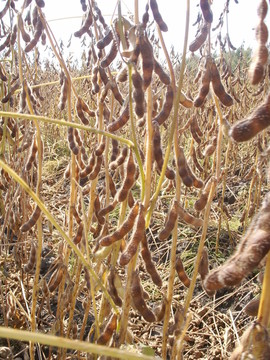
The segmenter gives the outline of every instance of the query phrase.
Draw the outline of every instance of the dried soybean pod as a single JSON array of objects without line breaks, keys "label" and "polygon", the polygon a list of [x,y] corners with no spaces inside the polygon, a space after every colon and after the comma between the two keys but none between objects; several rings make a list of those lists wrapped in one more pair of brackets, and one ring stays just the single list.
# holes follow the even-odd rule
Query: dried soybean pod
[{"label": "dried soybean pod", "polygon": [[178,167],[178,172],[184,184],[188,187],[194,186],[197,188],[202,188],[203,186],[203,181],[197,178],[196,177],[191,170],[186,160],[183,149],[182,147],[179,147],[178,154],[178,159],[177,163]]},{"label": "dried soybean pod", "polygon": [[82,222],[82,221],[80,217],[76,208],[75,204],[71,205],[71,207],[72,213],[78,225]]},{"label": "dried soybean pod", "polygon": [[123,67],[121,71],[117,74],[116,80],[120,82],[126,82],[128,78],[128,73],[126,65],[125,67]]},{"label": "dried soybean pod", "polygon": [[65,265],[64,264],[60,264],[59,266],[54,272],[51,276],[49,281],[48,284],[48,288],[50,292],[53,292],[59,285],[63,278],[63,277],[67,270]]},{"label": "dried soybean pod", "polygon": [[105,68],[109,66],[116,57],[118,50],[117,44],[115,40],[114,40],[108,53],[102,60],[100,64],[102,68]]},{"label": "dried soybean pod", "polygon": [[24,271],[28,273],[32,271],[36,262],[36,244],[33,242],[31,242],[31,248],[29,256],[29,260],[28,260],[27,264],[24,265]]},{"label": "dried soybean pod", "polygon": [[113,300],[116,305],[121,307],[122,305],[122,299],[119,297],[117,289],[115,285],[115,269],[113,268],[111,268],[107,279],[108,289],[108,291]]},{"label": "dried soybean pod", "polygon": [[219,99],[222,103],[222,104],[226,106],[230,106],[233,104],[233,100],[231,96],[227,93],[226,92],[221,82],[220,75],[214,60],[212,60],[211,69],[211,80],[214,92]]},{"label": "dried soybean pod", "polygon": [[265,197],[262,205],[259,211],[253,218],[246,233],[242,238],[234,254],[223,264],[219,267],[211,271],[205,279],[204,284],[205,289],[212,291],[225,287],[235,286],[255,268],[258,266],[261,261],[270,250],[270,192]]},{"label": "dried soybean pod", "polygon": [[241,142],[250,140],[260,132],[266,128],[270,125],[270,94],[268,94],[264,102],[255,109],[248,117],[237,122],[230,128],[229,135],[237,142]]},{"label": "dried soybean pod", "polygon": [[202,251],[202,253],[199,265],[198,272],[200,274],[201,278],[202,282],[208,274],[209,272],[209,266],[208,255],[208,251],[206,247],[204,247]]},{"label": "dried soybean pod", "polygon": [[83,231],[84,227],[83,222],[80,222],[80,223],[77,230],[75,237],[73,239],[73,243],[77,245],[78,244],[79,244],[81,240],[83,235]]},{"label": "dried soybean pod", "polygon": [[132,277],[131,290],[131,297],[133,301],[134,306],[147,322],[152,322],[156,321],[156,318],[153,312],[148,308],[143,296],[142,288],[140,282],[139,274],[137,271],[133,271]]},{"label": "dried soybean pod", "polygon": [[199,145],[201,142],[201,140],[197,131],[197,129],[198,125],[195,117],[193,117],[190,123],[190,130],[193,138]]},{"label": "dried soybean pod", "polygon": [[190,285],[190,280],[185,271],[184,268],[182,261],[180,257],[181,256],[177,256],[175,266],[176,271],[179,278],[182,283],[188,288]]},{"label": "dried soybean pod", "polygon": [[97,157],[95,166],[89,176],[89,180],[94,180],[98,175],[100,171],[103,160],[103,156],[102,155]]},{"label": "dried soybean pod", "polygon": [[193,216],[188,213],[178,204],[178,215],[187,223],[192,225],[196,227],[201,227],[203,224],[203,220],[199,218],[197,218]]},{"label": "dried soybean pod", "polygon": [[122,94],[121,94],[116,82],[114,81],[116,80],[112,80],[111,83],[111,90],[113,94],[115,99],[118,101],[121,106],[123,105],[124,101],[123,96],[122,98]]},{"label": "dried soybean pod", "polygon": [[104,85],[106,86],[109,81],[108,77],[104,68],[100,66],[99,66],[98,70],[100,75],[100,77]]},{"label": "dried soybean pod", "polygon": [[154,64],[153,49],[151,44],[146,36],[142,36],[144,37],[140,37],[140,48],[142,59],[143,80],[143,87],[144,91],[147,89],[150,84],[152,79],[152,75],[154,67]]},{"label": "dried soybean pod", "polygon": [[81,179],[86,178],[92,171],[96,161],[96,157],[94,152],[92,152],[88,165],[81,171],[80,176]]},{"label": "dried soybean pod", "polygon": [[92,25],[93,19],[92,15],[92,11],[90,8],[89,10],[82,26],[79,30],[74,33],[75,38],[76,37],[80,37],[89,30],[90,26]]},{"label": "dried soybean pod", "polygon": [[117,316],[116,314],[112,314],[112,315],[108,321],[104,330],[100,335],[98,339],[97,340],[97,344],[101,345],[105,345],[108,343],[112,336],[114,331],[116,330],[117,324]]},{"label": "dried soybean pod", "polygon": [[27,160],[25,167],[26,171],[30,171],[35,160],[38,149],[37,143],[35,138],[34,137],[32,144],[28,159]]},{"label": "dried soybean pod", "polygon": [[141,254],[145,264],[145,267],[155,285],[159,286],[157,287],[162,287],[162,280],[159,274],[156,269],[155,265],[151,257],[151,252],[148,246],[147,238],[145,232],[144,234],[141,241]]},{"label": "dried soybean pod", "polygon": [[129,118],[129,103],[127,103],[122,112],[117,120],[108,125],[108,131],[110,132],[114,132],[121,128],[122,127],[128,122]]},{"label": "dried soybean pod", "polygon": [[123,164],[127,156],[128,152],[128,149],[125,145],[122,149],[121,153],[119,155],[114,161],[109,164],[109,166],[110,170],[114,170],[118,167]]},{"label": "dried soybean pod", "polygon": [[36,223],[40,216],[41,212],[40,208],[36,205],[35,209],[30,218],[27,222],[22,225],[20,229],[22,233],[30,230]]},{"label": "dried soybean pod", "polygon": [[95,154],[97,157],[102,155],[105,149],[106,143],[106,137],[104,136],[103,135],[102,139],[99,144],[95,151]]},{"label": "dried soybean pod", "polygon": [[201,9],[204,19],[207,23],[212,23],[213,19],[213,14],[208,0],[200,0],[200,5]]},{"label": "dried soybean pod", "polygon": [[1,101],[2,103],[6,103],[10,100],[11,96],[15,93],[14,92],[20,88],[20,82],[17,80],[11,87],[9,92],[4,98],[3,97]]},{"label": "dried soybean pod", "polygon": [[136,172],[136,166],[134,161],[133,154],[132,150],[130,148],[129,156],[125,168],[125,177],[121,186],[116,195],[116,197],[119,202],[123,202],[127,197],[129,191],[132,187],[134,185]]},{"label": "dried soybean pod", "polygon": [[22,19],[21,14],[19,14],[18,17],[18,26],[21,32],[21,33],[23,39],[26,43],[30,42],[31,39],[30,36],[26,31],[24,27],[24,23]]},{"label": "dried soybean pod", "polygon": [[100,88],[97,81],[97,77],[99,69],[99,68],[97,65],[93,67],[92,72],[92,83],[94,87],[93,90],[92,90],[94,94],[97,94],[99,92]]},{"label": "dried soybean pod", "polygon": [[15,43],[17,38],[17,24],[13,24],[15,25],[13,26],[10,40],[10,46],[14,46]]},{"label": "dried soybean pod", "polygon": [[197,96],[194,101],[194,106],[197,107],[201,107],[203,104],[205,100],[205,99],[209,92],[209,88],[211,79],[211,58],[209,57],[207,57],[205,61],[205,65],[203,73],[201,78],[201,82],[198,95]]},{"label": "dried soybean pod", "polygon": [[206,184],[205,187],[202,192],[199,199],[195,202],[194,206],[195,210],[200,211],[204,209],[207,203],[208,198],[209,194],[212,184],[212,183],[216,183],[216,179],[213,177],[211,177]]},{"label": "dried soybean pod", "polygon": [[161,138],[159,128],[159,124],[155,121],[154,120],[152,124],[153,128],[153,152],[154,158],[157,164],[159,170],[161,171],[163,164],[163,155],[161,147]]},{"label": "dried soybean pod", "polygon": [[66,104],[68,92],[68,81],[66,77],[64,75],[63,85],[62,83],[61,89],[61,93],[59,102],[58,107],[61,111],[64,110]]},{"label": "dried soybean pod", "polygon": [[9,8],[9,4],[10,5],[9,1],[7,1],[3,9],[2,11],[1,9],[0,15],[0,19],[2,19],[6,13]]},{"label": "dried soybean pod", "polygon": [[83,100],[79,97],[78,96],[76,103],[76,111],[78,116],[84,125],[88,125],[89,123],[89,121],[84,114],[82,107],[82,103],[81,100]]},{"label": "dried soybean pod", "polygon": [[79,149],[77,145],[76,144],[74,136],[74,129],[73,127],[69,127],[68,130],[68,139],[70,150],[75,154],[73,155],[78,155],[79,151]]},{"label": "dried soybean pod", "polygon": [[113,39],[113,35],[112,30],[109,30],[105,36],[100,40],[98,41],[96,45],[98,49],[104,49],[106,46],[110,44],[110,43]]},{"label": "dried soybean pod", "polygon": [[260,302],[260,297],[259,297],[251,300],[244,308],[245,313],[249,316],[253,316],[253,317],[257,316]]},{"label": "dried soybean pod", "polygon": [[134,223],[139,211],[139,204],[140,203],[136,202],[127,217],[125,221],[121,224],[119,229],[118,229],[113,233],[104,237],[100,240],[100,245],[103,246],[108,246],[112,244],[116,241],[121,240],[133,227]]},{"label": "dried soybean pod", "polygon": [[154,71],[158,76],[161,82],[165,84],[166,85],[170,85],[171,82],[170,77],[164,70],[158,61],[154,58]]},{"label": "dried soybean pod", "polygon": [[149,5],[147,4],[146,3],[145,12],[142,17],[142,24],[145,29],[149,20]]},{"label": "dried soybean pod", "polygon": [[209,23],[205,22],[202,27],[199,34],[198,35],[193,42],[189,45],[189,49],[191,52],[195,52],[196,51],[203,45],[207,38],[208,34],[208,24]]},{"label": "dried soybean pod", "polygon": [[168,85],[167,88],[165,99],[161,112],[152,120],[158,122],[159,125],[163,124],[167,119],[169,116],[172,109],[173,104],[173,100],[174,96],[173,89],[171,85]]},{"label": "dried soybean pod", "polygon": [[144,98],[143,81],[141,76],[138,71],[134,68],[133,69],[132,76],[132,80],[134,88],[133,95],[133,99],[135,102],[135,112],[138,117],[139,118],[143,117],[145,110],[144,102]]},{"label": "dried soybean pod", "polygon": [[161,304],[158,306],[153,309],[155,310],[153,310],[156,317],[156,321],[160,322],[161,321],[163,320],[165,313],[167,301],[165,297],[164,297]]},{"label": "dried soybean pod", "polygon": [[111,176],[112,175],[108,175],[109,183],[109,187],[111,196],[114,197],[115,197],[117,190],[116,192],[116,188],[113,180]]},{"label": "dried soybean pod", "polygon": [[113,211],[117,204],[117,201],[113,201],[113,202],[109,204],[109,205],[104,208],[101,209],[98,214],[98,217],[103,217],[112,211]]},{"label": "dried soybean pod", "polygon": [[161,31],[165,32],[168,31],[168,28],[166,24],[163,20],[158,8],[157,1],[155,0],[150,0],[150,5],[153,15],[154,19],[159,26]]},{"label": "dried soybean pod", "polygon": [[204,170],[201,166],[197,158],[197,155],[195,147],[193,147],[192,150],[192,156],[193,162],[195,166],[201,174],[202,172],[203,174]]},{"label": "dried soybean pod", "polygon": [[145,219],[144,208],[143,204],[139,204],[139,210],[133,230],[132,234],[127,246],[124,251],[121,255],[119,261],[119,265],[123,266],[127,265],[136,253],[139,245],[144,235],[145,231]]},{"label": "dried soybean pod", "polygon": [[163,240],[162,241],[167,239],[171,233],[174,227],[177,220],[178,214],[178,209],[177,211],[178,205],[178,204],[177,200],[173,200],[173,202],[167,217],[164,228],[163,229],[159,234],[159,240]]},{"label": "dried soybean pod", "polygon": [[187,108],[191,108],[193,105],[193,101],[190,99],[181,91],[180,93],[180,97],[179,100],[180,104]]}]

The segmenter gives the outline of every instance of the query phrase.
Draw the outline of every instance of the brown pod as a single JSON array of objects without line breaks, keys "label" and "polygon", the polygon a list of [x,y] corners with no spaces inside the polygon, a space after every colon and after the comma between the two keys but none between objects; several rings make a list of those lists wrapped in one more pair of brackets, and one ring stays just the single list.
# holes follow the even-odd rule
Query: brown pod
[{"label": "brown pod", "polygon": [[201,9],[204,19],[207,23],[212,23],[213,19],[213,14],[208,0],[200,0],[200,5]]},{"label": "brown pod", "polygon": [[98,41],[96,45],[98,49],[103,49],[108,45],[110,44],[113,39],[113,35],[112,30],[109,30],[105,36],[100,40]]},{"label": "brown pod", "polygon": [[117,44],[116,41],[113,41],[113,42],[110,49],[108,53],[102,60],[100,64],[102,68],[105,68],[109,66],[116,57],[118,50]]},{"label": "brown pod", "polygon": [[99,66],[98,70],[100,75],[100,77],[104,85],[106,86],[106,85],[109,81],[108,77],[104,68],[100,66]]},{"label": "brown pod", "polygon": [[117,120],[108,125],[108,128],[107,128],[109,132],[114,132],[121,128],[122,127],[128,122],[129,118],[129,103],[127,103],[122,112]]},{"label": "brown pod", "polygon": [[114,81],[116,80],[111,80],[111,90],[113,94],[115,99],[118,101],[121,106],[123,105],[124,101],[124,100],[121,93],[120,92],[116,82]]},{"label": "brown pod", "polygon": [[192,156],[193,162],[195,166],[200,173],[203,173],[204,171],[204,170],[201,166],[197,158],[197,155],[195,147],[193,147],[192,150]]},{"label": "brown pod", "polygon": [[169,237],[171,233],[174,228],[175,224],[177,220],[178,214],[177,207],[178,209],[178,204],[177,200],[174,200],[168,214],[164,227],[158,236],[161,241],[165,240]]},{"label": "brown pod", "polygon": [[131,290],[131,297],[133,301],[134,306],[147,322],[155,322],[156,318],[154,314],[148,307],[144,299],[143,294],[142,287],[141,287],[139,274],[137,271],[133,271],[132,277]]},{"label": "brown pod", "polygon": [[101,155],[102,156],[98,156],[96,160],[96,163],[92,171],[89,176],[89,180],[93,180],[98,176],[101,169],[101,167],[103,160],[103,156]]},{"label": "brown pod", "polygon": [[121,255],[119,261],[119,265],[123,266],[127,265],[136,253],[139,245],[144,235],[145,231],[145,220],[144,207],[141,203],[139,206],[139,210],[133,230],[132,234],[127,246],[124,251]]},{"label": "brown pod", "polygon": [[36,140],[34,137],[30,151],[29,156],[26,163],[25,167],[26,171],[30,171],[34,162],[36,158],[37,150],[38,152],[38,147],[36,141]]},{"label": "brown pod", "polygon": [[226,287],[234,286],[241,282],[244,277],[248,276],[251,271],[260,264],[261,260],[263,259],[270,249],[270,192],[265,197],[262,205],[258,213],[253,218],[246,233],[242,238],[235,253],[221,266],[211,271],[205,279],[204,282],[204,286],[206,290],[215,291],[221,288]]},{"label": "brown pod", "polygon": [[259,43],[266,44],[268,39],[268,29],[266,24],[262,21],[261,20],[255,30],[255,34],[257,42]]},{"label": "brown pod", "polygon": [[28,260],[27,264],[24,265],[24,271],[28,273],[32,271],[36,262],[36,244],[33,242],[31,242],[31,248],[29,256],[29,260]]},{"label": "brown pod", "polygon": [[202,282],[208,274],[209,272],[209,266],[208,255],[208,251],[206,247],[204,247],[202,251],[202,253],[199,265],[198,272],[200,274],[201,278]]},{"label": "brown pod", "polygon": [[140,48],[142,59],[143,80],[143,90],[145,91],[151,83],[153,70],[154,68],[154,64],[153,49],[151,44],[146,36],[142,36],[144,37],[140,37]]},{"label": "brown pod", "polygon": [[74,133],[74,129],[73,127],[69,127],[68,130],[68,141],[70,149],[74,154],[74,155],[78,155],[79,151],[79,149],[75,141]]},{"label": "brown pod", "polygon": [[129,157],[126,163],[125,170],[125,177],[123,180],[122,186],[119,189],[116,195],[116,197],[119,202],[123,202],[127,197],[129,191],[133,186],[135,181],[136,169],[136,165],[133,158],[133,153],[131,149],[130,148]]},{"label": "brown pod", "polygon": [[123,239],[124,236],[132,229],[139,211],[139,204],[140,203],[136,202],[128,215],[126,219],[115,232],[102,238],[99,242],[101,246],[108,246],[119,240]]},{"label": "brown pod", "polygon": [[165,100],[163,104],[162,111],[161,109],[160,113],[152,120],[155,121],[160,125],[164,123],[168,118],[172,109],[173,105],[173,101],[174,95],[172,86],[168,85],[167,87]]},{"label": "brown pod", "polygon": [[166,298],[164,297],[161,304],[154,308],[153,311],[156,317],[156,321],[160,322],[161,321],[162,321],[165,315],[165,313],[167,302]]},{"label": "brown pod", "polygon": [[154,71],[158,76],[161,82],[165,84],[166,85],[170,85],[171,82],[170,77],[164,70],[159,62],[154,58]]},{"label": "brown pod", "polygon": [[179,255],[176,259],[175,268],[178,276],[181,282],[188,288],[190,285],[190,280],[185,271],[184,268],[182,261]]},{"label": "brown pod", "polygon": [[97,65],[93,67],[92,72],[92,81],[93,87],[92,91],[95,95],[96,94],[99,92],[100,88],[98,84],[98,76],[99,68]]},{"label": "brown pod", "polygon": [[88,165],[80,172],[80,178],[82,179],[87,177],[92,171],[96,162],[96,159],[95,152],[93,151],[90,158]]},{"label": "brown pod", "polygon": [[11,87],[9,92],[4,98],[3,97],[1,101],[2,103],[6,103],[10,100],[11,96],[15,93],[16,89],[17,91],[20,87],[20,82],[17,80]]},{"label": "brown pod", "polygon": [[76,208],[75,204],[72,204],[71,206],[71,210],[74,217],[78,225],[83,221],[81,219]]},{"label": "brown pod", "polygon": [[268,5],[266,0],[261,0],[258,6],[257,10],[257,14],[260,19],[260,20],[264,20],[267,14],[268,10]]},{"label": "brown pod", "polygon": [[61,93],[59,102],[58,107],[61,111],[64,110],[66,104],[68,92],[68,81],[66,77],[64,75],[63,85],[62,83],[61,89]]},{"label": "brown pod", "polygon": [[259,308],[260,301],[260,297],[259,297],[251,300],[244,308],[245,313],[249,316],[253,316],[253,317],[257,316]]},{"label": "brown pod", "polygon": [[119,297],[117,289],[115,285],[115,269],[113,268],[111,268],[107,279],[108,291],[114,302],[117,306],[121,307],[122,305],[122,299]]},{"label": "brown pod", "polygon": [[166,32],[168,31],[168,28],[166,24],[163,20],[158,8],[157,1],[155,0],[150,0],[150,5],[153,15],[154,19],[159,26],[161,31]]},{"label": "brown pod", "polygon": [[201,134],[199,137],[199,132],[200,134],[201,132],[198,126],[197,122],[196,117],[193,117],[190,123],[190,129],[193,139],[199,144],[201,143],[201,139],[200,136],[202,136]]},{"label": "brown pod", "polygon": [[178,203],[178,215],[188,224],[190,224],[196,227],[201,227],[203,224],[203,220],[195,217],[186,212]]},{"label": "brown pod", "polygon": [[117,324],[117,315],[113,313],[108,321],[104,330],[100,335],[97,340],[97,344],[101,345],[105,345],[108,343],[112,336],[114,331],[116,330]]},{"label": "brown pod", "polygon": [[82,107],[82,99],[79,97],[78,96],[76,103],[76,111],[78,116],[84,125],[88,125],[89,123],[89,121],[84,114]]},{"label": "brown pod", "polygon": [[116,79],[119,82],[126,82],[128,78],[128,73],[127,68],[126,66],[122,68],[120,72],[118,72]]},{"label": "brown pod", "polygon": [[123,147],[121,152],[117,158],[109,164],[109,166],[110,170],[114,170],[118,167],[123,164],[127,156],[128,152],[128,148],[126,146],[124,147]]},{"label": "brown pod", "polygon": [[103,135],[102,139],[99,144],[95,151],[95,154],[97,157],[102,155],[105,149],[106,143],[106,137],[104,136]]},{"label": "brown pod", "polygon": [[117,201],[114,201],[104,208],[101,209],[97,215],[98,218],[101,218],[105,216],[109,213],[114,210],[117,204]]},{"label": "brown pod", "polygon": [[79,226],[78,227],[77,232],[74,238],[73,239],[73,243],[77,245],[78,244],[79,244],[82,238],[83,234],[84,227],[83,222],[80,222]]},{"label": "brown pod", "polygon": [[109,175],[108,174],[109,183],[109,187],[111,196],[114,197],[115,197],[117,190],[116,192],[116,188],[113,180],[111,176]]},{"label": "brown pod", "polygon": [[195,52],[196,51],[203,45],[207,38],[208,34],[208,24],[209,23],[205,22],[202,27],[199,34],[198,35],[193,42],[189,45],[189,49],[191,52]]},{"label": "brown pod", "polygon": [[247,141],[251,139],[259,133],[270,125],[270,95],[268,95],[263,103],[257,107],[247,119],[240,120],[231,127],[229,134],[235,141],[240,142]]},{"label": "brown pod", "polygon": [[207,57],[205,61],[205,65],[203,73],[201,77],[201,82],[198,95],[197,96],[194,101],[194,106],[197,107],[201,107],[203,104],[205,100],[205,99],[209,92],[209,88],[211,79],[211,58],[209,57]]},{"label": "brown pod", "polygon": [[177,163],[179,176],[180,176],[183,182],[187,187],[191,187],[194,186],[197,188],[202,188],[203,186],[203,181],[197,178],[196,177],[193,173],[188,164],[185,157],[184,152],[182,147],[179,147],[178,152],[178,158]]},{"label": "brown pod", "polygon": [[133,69],[132,76],[132,80],[134,88],[133,95],[133,99],[135,103],[135,112],[138,117],[139,118],[143,117],[145,111],[144,102],[144,95],[143,84],[143,80],[141,76],[138,71],[134,68]]},{"label": "brown pod", "polygon": [[206,184],[201,194],[199,199],[195,202],[194,206],[195,210],[200,211],[204,209],[207,203],[209,194],[212,184],[212,183],[216,182],[216,179],[212,177],[211,177]]},{"label": "brown pod", "polygon": [[145,267],[155,285],[159,286],[157,287],[162,287],[162,280],[159,274],[156,269],[155,265],[151,257],[151,252],[148,246],[147,237],[146,239],[146,235],[144,232],[141,243],[141,255],[144,261],[145,265]]},{"label": "brown pod", "polygon": [[92,11],[90,8],[89,10],[81,28],[77,31],[74,34],[75,37],[80,37],[88,31],[93,22]]},{"label": "brown pod", "polygon": [[222,104],[226,106],[230,106],[233,105],[233,101],[232,97],[228,94],[226,92],[221,82],[219,72],[215,63],[213,59],[212,61],[211,68],[211,80],[214,92],[219,99],[222,103]]},{"label": "brown pod", "polygon": [[51,276],[50,279],[48,283],[48,288],[50,292],[53,292],[59,285],[63,278],[63,277],[66,273],[67,269],[65,265],[64,264],[60,264],[59,266],[54,272]]},{"label": "brown pod", "polygon": [[26,31],[24,27],[24,23],[22,19],[21,14],[19,14],[18,17],[18,26],[22,35],[23,40],[27,43],[30,42],[31,39],[30,36]]},{"label": "brown pod", "polygon": [[0,19],[2,19],[6,13],[9,8],[10,4],[10,3],[11,2],[7,1],[3,9],[1,10],[0,15]]},{"label": "brown pod", "polygon": [[41,212],[40,208],[36,205],[35,209],[30,218],[26,223],[22,225],[20,229],[22,233],[30,230],[36,223],[38,220],[41,213]]},{"label": "brown pod", "polygon": [[35,0],[37,6],[41,8],[42,8],[46,5],[45,4],[44,0]]},{"label": "brown pod", "polygon": [[110,161],[112,162],[115,161],[116,157],[117,158],[119,151],[118,141],[114,139],[112,139],[112,149]]}]

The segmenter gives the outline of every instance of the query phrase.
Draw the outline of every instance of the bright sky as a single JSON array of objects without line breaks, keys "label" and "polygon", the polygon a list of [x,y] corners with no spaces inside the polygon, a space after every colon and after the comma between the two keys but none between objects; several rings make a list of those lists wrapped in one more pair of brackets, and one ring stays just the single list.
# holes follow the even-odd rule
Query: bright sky
[{"label": "bright sky", "polygon": [[[239,0],[237,5],[234,0],[230,0],[230,10],[228,14],[228,26],[229,34],[232,44],[236,47],[243,45],[243,41],[246,46],[256,47],[255,34],[254,29],[258,21],[257,14],[257,7],[260,0],[254,0],[250,1],[244,0]],[[80,0],[45,0],[45,6],[43,10],[46,16],[47,20],[55,20],[49,23],[55,35],[57,40],[62,39],[66,45],[70,35],[80,28],[83,12],[81,8]],[[158,0],[158,5],[163,18],[167,24],[169,29],[168,33],[163,33],[168,49],[173,45],[175,49],[175,52],[182,53],[185,24],[186,4],[186,0]],[[110,24],[111,19],[118,0],[96,0],[107,23]],[[198,5],[199,1],[190,0],[191,5],[189,44],[194,38],[197,26],[191,26],[196,20],[199,9]],[[213,0],[212,8],[214,15],[213,28],[217,25],[221,13],[224,7],[226,0]],[[73,53],[75,58],[80,53],[81,43],[81,39],[73,37],[71,45],[68,51]],[[133,13],[134,5],[134,0],[122,0],[122,10],[123,16],[129,12]],[[139,0],[139,15],[141,20],[147,0]],[[222,31],[222,36],[226,36],[226,17],[224,17],[224,23]],[[215,31],[212,36],[213,42],[219,31]],[[266,20],[269,21],[269,15]]]}]

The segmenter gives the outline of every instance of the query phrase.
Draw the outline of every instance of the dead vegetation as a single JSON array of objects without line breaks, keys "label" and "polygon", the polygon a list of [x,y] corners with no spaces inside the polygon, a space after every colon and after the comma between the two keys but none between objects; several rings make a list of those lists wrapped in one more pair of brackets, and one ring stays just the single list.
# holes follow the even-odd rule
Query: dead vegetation
[{"label": "dead vegetation", "polygon": [[[83,16],[81,28],[73,30],[73,36],[81,38],[87,57],[80,68],[69,59],[65,61],[46,20],[46,4],[42,1],[24,1],[21,9],[16,1],[8,0],[0,11],[1,45],[0,76],[1,80],[0,207],[1,212],[0,277],[0,359],[107,359],[111,358],[130,359],[244,359],[268,359],[270,350],[268,333],[270,301],[269,286],[270,262],[267,256],[270,247],[268,183],[269,179],[268,148],[270,117],[268,88],[269,74],[267,46],[268,30],[264,21],[268,6],[266,1],[260,0],[258,10],[259,25],[256,30],[258,47],[251,61],[245,57],[245,49],[240,49],[232,62],[234,49],[228,34],[225,41],[218,35],[220,54],[213,53],[211,46],[212,34],[218,34],[224,22],[212,28],[216,14],[212,13],[210,2],[200,0],[197,38],[187,45],[187,32],[181,61],[173,53],[168,54],[162,33],[169,30],[164,14],[160,14],[157,1],[147,2],[144,14],[138,15],[138,2],[135,1],[134,16],[127,18],[121,16],[120,5],[109,26],[98,7],[98,1],[81,1]],[[42,59],[40,49],[45,43],[52,48],[57,63]],[[164,57],[157,58],[156,46],[163,50]],[[220,20],[230,8],[227,0]]]}]

